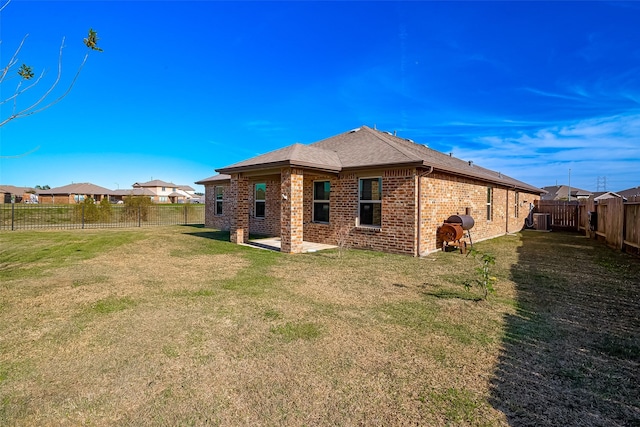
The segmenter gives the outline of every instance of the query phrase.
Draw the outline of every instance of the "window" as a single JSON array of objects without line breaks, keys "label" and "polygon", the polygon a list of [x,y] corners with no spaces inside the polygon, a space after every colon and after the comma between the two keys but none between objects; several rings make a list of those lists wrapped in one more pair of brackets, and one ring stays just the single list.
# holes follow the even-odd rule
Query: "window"
[{"label": "window", "polygon": [[492,220],[492,197],[493,193],[492,191],[492,187],[487,187],[487,201],[486,205],[487,209],[486,211],[487,215],[487,220],[490,221]]},{"label": "window", "polygon": [[366,226],[381,227],[381,210],[382,188],[382,178],[364,178],[359,180],[359,224]]},{"label": "window", "polygon": [[266,194],[266,183],[259,183],[255,185],[255,210],[254,210],[256,218],[265,218],[265,208],[266,202],[265,204]]},{"label": "window", "polygon": [[517,218],[519,217],[519,192],[516,191],[515,194],[515,200],[514,213],[514,217]]},{"label": "window", "polygon": [[314,193],[313,208],[313,222],[322,222],[327,223],[329,222],[330,196],[330,181],[315,181],[313,184]]},{"label": "window", "polygon": [[162,190],[163,192],[166,191],[166,187],[162,187]]},{"label": "window", "polygon": [[223,201],[224,187],[218,186],[216,186],[214,191],[215,197],[214,214],[217,215],[222,215],[223,213]]}]

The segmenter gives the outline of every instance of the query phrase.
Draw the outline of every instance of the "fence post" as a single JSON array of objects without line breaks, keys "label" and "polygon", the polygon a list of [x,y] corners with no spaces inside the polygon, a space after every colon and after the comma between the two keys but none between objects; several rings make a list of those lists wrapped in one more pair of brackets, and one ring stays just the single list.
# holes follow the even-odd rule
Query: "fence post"
[{"label": "fence post", "polygon": [[625,211],[624,204],[622,198],[614,198],[612,206],[614,212],[615,212],[613,220],[614,220],[614,225],[613,229],[615,234],[613,243],[616,249],[623,250],[624,246],[624,235],[625,217],[624,219]]},{"label": "fence post", "polygon": [[14,204],[12,200],[11,220],[11,230],[13,231],[15,230],[14,226],[15,216],[15,202]]},{"label": "fence post", "polygon": [[138,227],[141,227],[141,206],[138,206]]},{"label": "fence post", "polygon": [[82,229],[84,229],[85,219],[85,205],[86,204],[82,203],[82,208],[81,212],[82,220]]},{"label": "fence post", "polygon": [[188,224],[187,223],[188,213],[187,205],[185,202],[184,207],[184,225]]}]

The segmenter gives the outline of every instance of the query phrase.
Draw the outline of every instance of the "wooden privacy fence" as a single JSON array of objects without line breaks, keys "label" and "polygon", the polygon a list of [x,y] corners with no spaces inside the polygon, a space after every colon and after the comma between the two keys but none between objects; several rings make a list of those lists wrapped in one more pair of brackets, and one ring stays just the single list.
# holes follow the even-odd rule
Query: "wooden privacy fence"
[{"label": "wooden privacy fence", "polygon": [[538,201],[534,212],[541,213],[546,213],[550,215],[552,229],[563,229],[583,232],[589,237],[599,238],[603,240],[609,245],[617,249],[629,252],[640,253],[640,197],[631,197],[626,202],[621,198],[616,197],[601,200],[596,203],[593,198],[570,202],[566,201]]},{"label": "wooden privacy fence", "polygon": [[574,201],[570,202],[566,201],[548,201],[538,200],[536,203],[535,213],[544,213],[549,214],[552,228],[559,229],[578,229],[578,211],[579,201]]}]

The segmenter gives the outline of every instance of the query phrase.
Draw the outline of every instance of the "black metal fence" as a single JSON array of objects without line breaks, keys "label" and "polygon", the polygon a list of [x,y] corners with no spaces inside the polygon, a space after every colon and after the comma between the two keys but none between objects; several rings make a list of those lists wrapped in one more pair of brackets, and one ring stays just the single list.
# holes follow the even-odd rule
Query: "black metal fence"
[{"label": "black metal fence", "polygon": [[85,204],[67,205],[4,204],[0,204],[0,230],[39,229],[53,228],[74,229],[97,228],[135,227],[168,225],[204,224],[205,205],[195,204],[135,206],[113,205],[89,205]]}]

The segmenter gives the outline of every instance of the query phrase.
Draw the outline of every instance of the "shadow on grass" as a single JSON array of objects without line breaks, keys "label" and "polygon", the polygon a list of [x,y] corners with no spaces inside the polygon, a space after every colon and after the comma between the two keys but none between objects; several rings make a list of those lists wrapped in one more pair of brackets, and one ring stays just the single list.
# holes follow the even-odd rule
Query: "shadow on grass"
[{"label": "shadow on grass", "polygon": [[517,314],[507,316],[503,348],[492,382],[491,404],[506,415],[511,426],[621,426],[640,425],[640,296],[640,260],[615,251],[577,234],[524,232],[517,265],[512,266],[511,275],[517,290]]},{"label": "shadow on grass", "polygon": [[468,292],[462,292],[454,291],[446,289],[436,289],[429,291],[422,291],[422,294],[438,298],[445,299],[458,299],[468,301],[478,302],[483,299]]},{"label": "shadow on grass", "polygon": [[218,241],[229,242],[230,240],[230,234],[228,231],[224,231],[213,229],[208,229],[203,226],[188,226],[191,228],[198,228],[204,231],[195,231],[197,232],[190,231],[183,233],[185,234],[197,237],[209,239]]}]

